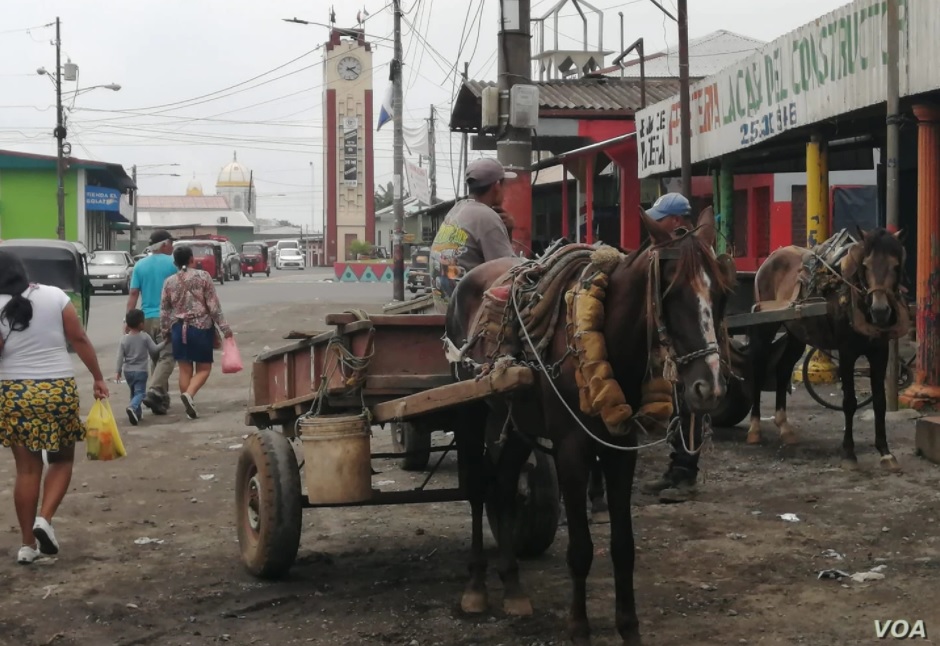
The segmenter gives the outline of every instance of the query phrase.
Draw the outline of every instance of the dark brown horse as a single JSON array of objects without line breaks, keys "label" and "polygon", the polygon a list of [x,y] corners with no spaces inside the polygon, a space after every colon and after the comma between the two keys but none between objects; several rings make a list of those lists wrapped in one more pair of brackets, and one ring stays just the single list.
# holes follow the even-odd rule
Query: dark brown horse
[{"label": "dark brown horse", "polygon": [[[900,471],[897,460],[890,452],[886,438],[885,417],[886,406],[885,385],[889,339],[902,337],[909,327],[909,312],[898,296],[902,281],[905,249],[898,237],[881,228],[860,235],[860,240],[851,245],[839,268],[827,269],[841,285],[837,290],[828,294],[830,316],[802,319],[784,324],[786,339],[782,357],[775,366],[776,394],[775,421],[784,444],[795,444],[798,440],[796,432],[787,420],[786,403],[790,375],[808,345],[821,349],[838,351],[839,374],[843,391],[844,431],[842,462],[844,468],[854,469],[858,466],[853,437],[853,418],[857,408],[854,377],[855,364],[860,356],[868,357],[875,418],[875,445],[880,454],[882,467],[892,471]],[[786,247],[773,252],[759,269],[755,278],[755,296],[758,301],[788,302],[799,295],[804,262],[814,254],[813,250],[797,247]],[[749,347],[754,375],[763,375],[767,369],[766,358],[779,325],[763,325],[751,329]],[[752,383],[752,411],[747,443],[756,444],[761,442],[760,413],[761,378],[753,378]]]},{"label": "dark brown horse", "polygon": [[[586,610],[586,583],[594,553],[587,515],[587,489],[592,466],[599,457],[607,486],[616,595],[616,625],[625,645],[641,644],[633,590],[634,546],[630,500],[636,460],[637,431],[614,439],[600,419],[581,414],[575,374],[577,359],[569,353],[564,302],[543,363],[559,367],[555,378],[539,373],[536,389],[516,397],[494,400],[461,416],[456,429],[463,475],[468,478],[472,517],[471,576],[460,603],[466,613],[482,613],[488,605],[482,526],[484,501],[497,507],[498,571],[504,583],[504,610],[511,615],[528,615],[533,608],[520,582],[512,538],[517,482],[520,470],[539,436],[551,441],[567,516],[569,535],[567,558],[574,591],[567,629],[574,644],[590,644],[590,630]],[[623,257],[610,275],[606,293],[604,335],[612,371],[633,410],[639,409],[642,383],[647,379],[650,353],[662,344],[670,347],[678,369],[678,384],[693,412],[704,413],[716,407],[726,390],[720,366],[720,335],[726,297],[733,279],[711,252],[714,236],[714,214],[710,208],[701,214],[696,232],[677,237],[644,215],[644,222],[654,246]],[[467,274],[458,285],[447,316],[447,337],[460,349],[474,334],[470,327],[485,291],[517,261],[507,258],[482,265]],[[658,261],[659,281],[650,281],[650,271]],[[473,345],[467,355],[482,364],[486,359],[473,353]],[[661,326],[650,323],[659,309]],[[458,366],[458,377],[473,378]],[[608,445],[597,442],[588,432]]]}]

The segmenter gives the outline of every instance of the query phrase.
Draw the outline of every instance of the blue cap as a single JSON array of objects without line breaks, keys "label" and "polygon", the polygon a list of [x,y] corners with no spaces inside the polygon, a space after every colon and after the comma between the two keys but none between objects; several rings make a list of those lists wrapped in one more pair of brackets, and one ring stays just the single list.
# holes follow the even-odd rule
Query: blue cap
[{"label": "blue cap", "polygon": [[659,197],[650,209],[646,211],[647,215],[656,221],[659,221],[670,216],[679,216],[686,217],[690,215],[691,211],[691,207],[689,202],[681,193],[668,193]]}]

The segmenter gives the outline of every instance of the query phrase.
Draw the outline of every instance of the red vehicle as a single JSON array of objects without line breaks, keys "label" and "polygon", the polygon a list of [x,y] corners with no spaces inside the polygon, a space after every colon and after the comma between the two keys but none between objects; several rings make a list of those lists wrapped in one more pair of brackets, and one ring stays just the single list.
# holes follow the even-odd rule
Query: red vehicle
[{"label": "red vehicle", "polygon": [[247,276],[251,276],[255,273],[263,273],[270,277],[271,270],[269,263],[269,249],[267,245],[263,243],[244,243],[241,248],[241,273]]},{"label": "red vehicle", "polygon": [[202,239],[198,240],[181,240],[174,243],[174,247],[183,245],[188,246],[192,249],[195,268],[205,271],[211,276],[214,281],[218,281],[220,285],[225,283],[225,275],[223,262],[222,243],[213,240]]}]

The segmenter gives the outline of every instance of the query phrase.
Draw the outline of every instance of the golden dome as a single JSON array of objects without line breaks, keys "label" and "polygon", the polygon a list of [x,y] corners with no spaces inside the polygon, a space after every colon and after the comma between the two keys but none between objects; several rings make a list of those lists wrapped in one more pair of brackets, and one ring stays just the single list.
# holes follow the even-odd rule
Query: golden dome
[{"label": "golden dome", "polygon": [[233,154],[233,160],[220,171],[217,182],[217,188],[226,187],[249,187],[251,183],[251,172],[247,167],[237,161],[237,154]]},{"label": "golden dome", "polygon": [[187,186],[186,191],[186,196],[204,196],[203,189],[201,183],[197,180],[194,173],[194,176]]}]

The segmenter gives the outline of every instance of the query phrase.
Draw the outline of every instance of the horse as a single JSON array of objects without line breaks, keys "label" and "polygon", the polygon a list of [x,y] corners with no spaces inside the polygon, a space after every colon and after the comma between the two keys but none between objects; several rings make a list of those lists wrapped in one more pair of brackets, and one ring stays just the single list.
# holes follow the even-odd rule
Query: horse
[{"label": "horse", "polygon": [[[826,295],[830,305],[828,316],[800,319],[784,323],[785,345],[776,367],[776,407],[774,419],[782,442],[789,445],[798,443],[797,433],[787,419],[786,405],[790,375],[808,345],[821,349],[838,351],[839,371],[843,393],[844,433],[842,448],[842,467],[848,469],[858,469],[853,436],[853,418],[857,408],[853,367],[860,356],[868,357],[875,418],[875,445],[881,456],[881,467],[892,472],[901,471],[898,462],[890,451],[886,437],[885,418],[886,405],[885,386],[889,339],[904,336],[909,325],[909,312],[898,296],[903,280],[905,252],[900,236],[878,228],[867,232],[859,231],[859,240],[850,244],[839,269],[826,264],[824,269],[839,287]],[[755,301],[791,301],[800,294],[804,261],[813,260],[814,250],[790,246],[774,251],[758,270],[755,279]],[[754,326],[749,335],[749,351],[752,362],[752,408],[747,444],[759,444],[761,440],[760,411],[761,378],[770,346],[781,325]]]},{"label": "horse", "polygon": [[[514,397],[494,397],[458,416],[454,427],[462,476],[467,478],[472,521],[470,577],[461,599],[461,609],[468,614],[484,612],[488,606],[482,524],[484,505],[496,504],[497,569],[504,584],[504,612],[521,617],[533,613],[531,602],[520,581],[512,537],[517,482],[520,470],[532,450],[542,449],[533,438],[550,439],[566,511],[569,534],[567,559],[574,594],[567,625],[570,639],[579,646],[590,645],[590,627],[586,610],[586,583],[594,553],[587,515],[587,490],[592,468],[599,457],[606,482],[611,530],[610,551],[614,566],[616,627],[625,645],[637,646],[641,641],[633,588],[634,550],[631,510],[631,492],[638,450],[636,429],[615,438],[599,418],[580,413],[577,379],[578,358],[569,349],[566,303],[561,299],[558,317],[545,353],[543,365],[557,366],[537,371],[534,389]],[[613,374],[633,411],[638,408],[652,353],[666,347],[676,363],[676,381],[693,413],[704,414],[718,406],[727,385],[720,362],[722,327],[726,298],[734,282],[733,272],[721,265],[712,250],[715,235],[714,214],[710,207],[701,213],[694,230],[676,236],[644,214],[640,214],[652,244],[619,260],[609,275],[602,333]],[[446,338],[459,348],[475,335],[471,325],[486,293],[519,259],[499,259],[483,264],[467,273],[459,283],[446,315]],[[478,347],[470,345],[466,355],[477,363],[486,361]],[[457,364],[455,370],[459,379],[473,378],[472,371]]]}]

